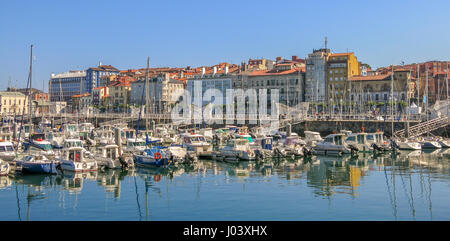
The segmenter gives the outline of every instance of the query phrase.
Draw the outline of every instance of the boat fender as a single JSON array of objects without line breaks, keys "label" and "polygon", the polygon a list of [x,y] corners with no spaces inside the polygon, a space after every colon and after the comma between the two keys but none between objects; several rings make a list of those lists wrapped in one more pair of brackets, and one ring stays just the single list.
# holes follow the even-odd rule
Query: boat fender
[{"label": "boat fender", "polygon": [[86,169],[87,167],[87,163],[83,163],[83,169]]}]

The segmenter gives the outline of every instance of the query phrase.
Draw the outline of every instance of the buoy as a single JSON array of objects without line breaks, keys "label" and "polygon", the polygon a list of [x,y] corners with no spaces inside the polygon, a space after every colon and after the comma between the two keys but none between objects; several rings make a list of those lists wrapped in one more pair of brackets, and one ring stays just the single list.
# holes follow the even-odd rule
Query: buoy
[{"label": "buoy", "polygon": [[160,152],[156,152],[154,156],[156,160],[158,160],[162,158],[162,156]]}]

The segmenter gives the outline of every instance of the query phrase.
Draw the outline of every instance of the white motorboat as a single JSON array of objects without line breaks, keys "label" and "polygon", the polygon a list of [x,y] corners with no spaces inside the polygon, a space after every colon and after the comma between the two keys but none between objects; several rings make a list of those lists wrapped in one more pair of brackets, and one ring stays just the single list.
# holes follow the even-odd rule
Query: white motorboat
[{"label": "white motorboat", "polygon": [[98,147],[98,151],[99,151],[95,156],[95,160],[97,161],[97,165],[100,166],[105,167],[109,169],[113,169],[130,168],[134,167],[134,163],[132,159],[125,160],[124,156],[121,159],[121,154],[119,150],[118,145],[114,144],[108,144],[103,146]]},{"label": "white motorboat", "polygon": [[367,133],[367,134],[366,138],[368,143],[375,149],[373,150],[385,151],[392,150],[392,147],[389,142],[384,140],[383,133],[384,132],[378,131],[377,132],[371,133]]},{"label": "white motorboat", "polygon": [[86,151],[83,147],[77,147],[79,146],[75,147],[63,148],[63,153],[59,160],[62,170],[66,171],[75,172],[80,172],[97,171],[98,167],[97,163]]},{"label": "white motorboat", "polygon": [[350,154],[352,151],[348,145],[344,142],[345,134],[340,133],[338,134],[333,134],[326,136],[324,140],[321,142],[317,143],[313,150],[316,154],[325,155],[335,155]]},{"label": "white motorboat", "polygon": [[306,144],[307,143],[303,140],[297,135],[293,135],[293,136],[286,137],[285,141],[282,144],[282,146],[286,152],[287,155],[304,156],[304,152],[303,151]]},{"label": "white motorboat", "polygon": [[8,141],[4,141],[0,140],[0,159],[4,160],[5,161],[13,161],[15,157],[15,153],[13,143]]},{"label": "white motorboat", "polygon": [[241,160],[247,161],[255,159],[255,152],[251,149],[250,144],[248,139],[232,139],[234,140],[230,140],[226,146],[220,149],[218,155],[217,153],[215,159],[218,160],[234,162]]},{"label": "white motorboat", "polygon": [[132,153],[133,152],[140,152],[145,150],[146,148],[146,141],[140,138],[130,138],[126,140],[126,147],[124,151]]},{"label": "white motorboat", "polygon": [[396,140],[394,141],[396,145],[399,150],[421,150],[422,148],[421,144],[419,142],[412,140],[404,139],[400,139],[402,140]]},{"label": "white motorboat", "polygon": [[346,137],[345,142],[350,146],[352,146],[361,152],[371,152],[373,151],[373,147],[372,146],[367,140],[367,133],[351,133]]},{"label": "white motorboat", "polygon": [[304,131],[305,137],[305,141],[307,146],[314,147],[318,142],[322,142],[324,140],[321,137],[319,132],[308,131]]},{"label": "white motorboat", "polygon": [[443,148],[450,148],[450,140],[448,139],[440,138],[438,141],[438,142],[442,147]]},{"label": "white motorboat", "polygon": [[184,133],[181,135],[182,141],[182,146],[188,149],[186,150],[189,151],[193,151],[197,156],[202,157],[208,158],[212,157],[212,148],[213,148],[212,144],[208,143],[203,135],[192,133]]}]

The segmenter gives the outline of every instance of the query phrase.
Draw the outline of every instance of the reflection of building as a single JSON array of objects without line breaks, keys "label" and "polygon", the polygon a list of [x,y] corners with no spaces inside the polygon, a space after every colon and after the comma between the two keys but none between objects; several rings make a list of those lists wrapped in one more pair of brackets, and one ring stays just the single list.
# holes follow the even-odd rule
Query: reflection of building
[{"label": "reflection of building", "polygon": [[323,157],[317,157],[321,160],[319,165],[313,165],[307,172],[307,176],[308,184],[314,188],[314,193],[323,196],[330,196],[339,192],[349,194],[353,196],[357,196],[356,188],[360,186],[360,180],[364,173],[360,167],[353,166],[349,165],[348,161],[349,157],[347,159],[343,158]]}]

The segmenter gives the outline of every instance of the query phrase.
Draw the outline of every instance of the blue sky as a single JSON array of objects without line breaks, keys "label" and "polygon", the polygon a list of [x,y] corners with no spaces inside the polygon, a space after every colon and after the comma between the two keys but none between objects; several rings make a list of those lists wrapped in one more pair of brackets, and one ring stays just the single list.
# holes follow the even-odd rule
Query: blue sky
[{"label": "blue sky", "polygon": [[360,61],[367,63],[374,67],[431,60],[450,60],[450,20],[448,16],[450,1],[417,1],[413,0],[381,1],[224,1],[81,1],[45,1],[0,0],[0,90],[5,89],[11,76],[13,85],[25,88],[29,65],[29,45],[34,44],[34,59],[33,86],[42,89],[43,81],[47,82],[52,72],[57,73],[72,70],[84,69],[97,65],[99,61],[123,69],[145,67],[147,55],[151,57],[151,66],[167,66],[176,67],[210,65],[225,61],[235,63],[246,61],[250,58],[264,57],[273,59],[277,56],[290,57],[295,54],[303,58],[315,48],[324,47],[324,37],[328,36],[328,46],[335,52],[354,51]]}]

